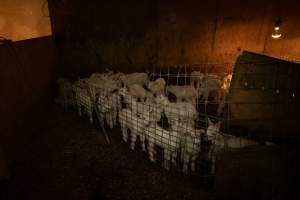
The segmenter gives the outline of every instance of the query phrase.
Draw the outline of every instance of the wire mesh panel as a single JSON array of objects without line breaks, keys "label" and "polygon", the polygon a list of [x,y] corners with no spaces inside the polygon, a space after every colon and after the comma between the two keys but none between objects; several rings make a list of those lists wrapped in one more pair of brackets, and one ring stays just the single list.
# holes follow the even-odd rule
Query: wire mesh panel
[{"label": "wire mesh panel", "polygon": [[129,143],[132,150],[134,151],[138,137],[140,138],[141,146],[143,151],[146,151],[151,161],[162,163],[164,168],[169,169],[172,167],[177,170],[183,171],[188,174],[189,165],[192,172],[196,172],[196,168],[210,174],[211,167],[203,163],[204,157],[201,163],[202,166],[198,165],[199,161],[199,154],[201,151],[201,144],[203,141],[205,133],[205,129],[196,129],[195,126],[196,117],[196,108],[194,114],[190,114],[189,110],[185,110],[187,105],[174,103],[170,105],[160,103],[138,102],[133,97],[119,113],[119,121],[121,126],[123,139],[124,141]]},{"label": "wire mesh panel", "polygon": [[78,112],[78,113],[81,117],[83,113],[87,115],[89,118],[91,124],[93,124],[93,106],[92,102],[91,97],[88,91],[88,85],[85,80],[79,80],[73,84],[73,89],[75,93],[75,99]]},{"label": "wire mesh panel", "polygon": [[119,96],[117,91],[114,87],[114,85],[110,85],[102,84],[105,82],[103,81],[100,76],[99,80],[89,80],[88,88],[88,92],[90,96],[93,107],[93,112],[95,112],[96,116],[101,128],[104,135],[108,143],[110,143],[110,142],[109,138],[105,129],[105,124],[106,124],[111,128],[112,128],[116,125],[117,121],[118,112],[121,105],[120,104],[120,96]]},{"label": "wire mesh panel", "polygon": [[[193,174],[204,176],[210,176],[215,174],[214,141],[215,132],[219,132],[220,125],[219,121],[222,121],[220,114],[221,110],[222,110],[220,102],[225,102],[225,91],[222,98],[219,92],[222,89],[225,77],[231,76],[226,70],[227,64],[222,65],[212,64],[206,64],[202,65],[184,65],[177,67],[177,74],[173,67],[165,67],[157,72],[153,73],[151,77],[162,77],[166,76],[167,81],[166,90],[166,94],[171,101],[166,107],[165,112],[171,124],[172,128],[180,134],[180,144],[179,149],[181,170],[185,173],[191,172]],[[218,67],[223,68],[222,71]]]},{"label": "wire mesh panel", "polygon": [[[298,83],[296,77],[298,73],[295,69],[285,71],[271,63],[256,63],[244,62],[242,71],[239,66],[232,72],[233,64],[228,63],[222,64],[209,64],[170,66],[162,66],[153,70],[152,74],[140,73],[125,74],[119,73],[113,73],[93,74],[87,81],[87,92],[80,87],[76,89],[77,104],[84,107],[89,112],[95,112],[103,131],[120,124],[122,138],[133,151],[138,144],[152,162],[160,163],[167,170],[172,170],[203,177],[212,177],[216,174],[217,158],[218,153],[231,149],[238,149],[252,146],[267,145],[274,145],[277,140],[271,137],[267,137],[263,134],[257,135],[247,130],[272,131],[274,119],[286,112],[277,105],[289,104],[288,113],[292,110],[298,90]],[[292,102],[286,99],[291,94]]]},{"label": "wire mesh panel", "polygon": [[[120,125],[123,140],[128,143],[132,150],[136,150],[136,145],[140,145],[143,151],[145,151],[151,161],[161,163],[164,168],[202,176],[213,176],[215,172],[214,161],[214,131],[218,132],[219,128],[216,122],[221,120],[216,114],[218,102],[221,98],[216,98],[211,94],[213,90],[217,90],[216,85],[221,86],[222,76],[217,73],[211,74],[205,73],[208,67],[212,69],[210,65],[201,65],[192,67],[199,67],[199,70],[194,72],[187,72],[189,66],[184,65],[184,73],[182,73],[182,67],[175,73],[170,73],[175,69],[169,66],[166,73],[161,70],[158,74],[155,71],[148,76],[144,73],[122,74],[107,73],[97,74],[93,74],[89,79],[78,81],[73,84],[79,115],[84,110],[93,122],[93,112],[95,112],[102,129],[108,139],[106,132],[107,128],[112,128],[116,126],[118,121]],[[214,123],[208,124],[208,119],[214,120]],[[211,86],[211,91],[205,90],[209,86]],[[215,82],[211,81],[212,76]],[[140,140],[140,144],[136,143]]]}]

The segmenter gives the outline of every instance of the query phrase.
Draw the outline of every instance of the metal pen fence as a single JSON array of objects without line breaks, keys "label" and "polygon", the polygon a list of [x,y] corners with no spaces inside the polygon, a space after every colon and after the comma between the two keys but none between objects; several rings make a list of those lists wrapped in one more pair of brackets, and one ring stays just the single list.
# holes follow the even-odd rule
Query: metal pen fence
[{"label": "metal pen fence", "polygon": [[[175,66],[155,68],[149,76],[148,81],[152,82],[160,78],[165,81],[164,92],[159,95],[150,92],[145,84],[142,88],[153,96],[144,99],[131,94],[125,84],[117,90],[104,87],[100,85],[85,82],[86,93],[76,91],[78,104],[89,110],[91,105],[109,142],[107,127],[112,128],[120,124],[122,138],[132,150],[136,150],[136,145],[140,145],[142,150],[146,153],[151,161],[159,163],[166,169],[176,170],[184,173],[204,177],[213,177],[216,172],[216,157],[219,152],[229,149],[238,149],[253,145],[272,145],[274,137],[258,137],[246,131],[242,134],[236,134],[238,127],[234,131],[232,126],[228,126],[237,115],[245,116],[255,114],[256,110],[249,110],[247,106],[254,105],[254,109],[264,105],[263,109],[269,108],[275,113],[273,104],[264,100],[272,97],[264,96],[269,89],[276,94],[276,78],[269,79],[267,71],[232,71],[232,64],[208,64]],[[265,63],[243,63],[246,68],[250,66],[265,68]],[[292,81],[292,93],[296,96],[298,86]],[[90,104],[81,102],[87,102],[88,98],[79,95],[89,94]],[[189,90],[196,90],[195,94],[187,94]],[[241,101],[236,103],[235,96],[239,96]],[[251,115],[247,122],[252,120]],[[222,88],[225,83],[227,88]]]}]

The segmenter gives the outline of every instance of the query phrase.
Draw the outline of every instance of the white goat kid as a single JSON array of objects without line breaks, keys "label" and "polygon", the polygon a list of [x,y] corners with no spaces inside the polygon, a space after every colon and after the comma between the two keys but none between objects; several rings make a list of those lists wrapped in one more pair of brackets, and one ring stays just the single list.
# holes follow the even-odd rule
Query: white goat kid
[{"label": "white goat kid", "polygon": [[128,105],[129,106],[131,105],[133,101],[140,102],[154,102],[153,96],[141,86],[136,84],[134,84],[132,85],[127,87],[123,87],[119,90],[119,94],[123,97],[124,103]]},{"label": "white goat kid", "polygon": [[153,162],[155,162],[154,155],[154,146],[156,145],[162,147],[164,150],[164,167],[167,169],[171,168],[170,167],[170,162],[176,163],[176,157],[178,148],[179,150],[180,144],[180,136],[178,132],[170,130],[166,130],[162,128],[155,123],[155,124],[151,123],[147,128],[145,133],[148,140],[148,149],[149,159]]},{"label": "white goat kid", "polygon": [[198,114],[196,109],[195,106],[190,103],[183,102],[180,102],[176,103],[166,103],[164,106],[164,112],[167,118],[169,123],[170,123],[171,127],[177,123],[178,121],[183,122],[189,123],[191,127],[194,127],[195,121],[195,119],[197,119]]},{"label": "white goat kid", "polygon": [[134,84],[127,86],[128,87],[128,91],[129,95],[137,99],[142,102],[145,102],[146,100],[149,96],[148,92],[143,88],[143,86],[137,84]]},{"label": "white goat kid", "polygon": [[88,115],[90,123],[93,124],[93,106],[91,98],[88,92],[87,88],[84,88],[78,85],[76,85],[74,86],[76,102],[79,115],[80,116],[82,116],[82,107],[84,111],[87,115]]},{"label": "white goat kid", "polygon": [[116,125],[117,117],[118,110],[120,109],[120,100],[119,96],[117,92],[121,86],[121,82],[120,77],[123,74],[119,73],[114,74],[114,73],[110,71],[107,73],[100,73],[102,74],[96,73],[92,74],[88,80],[90,91],[90,95],[92,99],[96,104],[98,117],[102,126],[104,126],[105,119],[110,128],[112,128]]},{"label": "white goat kid", "polygon": [[221,122],[220,121],[214,124],[214,122],[213,124],[209,118],[208,119],[208,126],[206,132],[206,141],[207,139],[209,143],[210,142],[208,149],[207,156],[208,154],[208,158],[211,162],[211,173],[213,174],[215,173],[215,169],[216,153],[218,150],[217,142],[216,138],[220,131]]},{"label": "white goat kid", "polygon": [[205,130],[203,129],[195,129],[193,125],[193,124],[186,122],[178,121],[173,123],[175,124],[172,126],[172,130],[176,131],[179,133],[181,140],[181,160],[183,164],[183,172],[186,173],[188,172],[188,165],[190,162],[191,166],[191,170],[195,172],[195,161],[201,149],[201,139],[204,134],[205,134]]},{"label": "white goat kid", "polygon": [[204,132],[206,131],[202,129],[198,129],[190,128],[191,129],[186,129],[186,131],[182,133],[184,133],[183,142],[182,140],[181,156],[181,160],[183,163],[183,171],[184,173],[188,173],[188,165],[190,162],[191,166],[191,170],[194,171],[195,171],[196,166],[195,163],[197,157],[201,149],[201,140],[202,134],[206,133]]},{"label": "white goat kid", "polygon": [[200,88],[199,86],[198,88],[199,84],[197,84],[198,92],[199,97],[203,97],[203,98],[207,103],[208,97],[210,92],[216,92],[218,97],[218,101],[222,101],[226,95],[228,93],[232,76],[231,74],[205,74],[198,72],[198,76],[200,77],[198,81],[199,83],[201,80]]},{"label": "white goat kid", "polygon": [[140,118],[135,115],[128,109],[123,109],[119,114],[120,126],[121,124],[123,139],[126,143],[128,139],[128,129],[130,130],[131,138],[131,142],[130,147],[133,151],[135,149],[135,145],[137,137],[138,135],[140,138],[142,149],[144,151],[146,151],[145,144],[145,130],[146,124],[147,126],[149,122],[148,119],[144,118]]},{"label": "white goat kid", "polygon": [[98,114],[101,119],[102,120],[106,120],[106,123],[110,126],[108,127],[112,128],[116,125],[118,112],[120,110],[121,106],[120,98],[117,91],[112,93],[110,92],[100,91],[98,92],[97,93],[97,107],[99,112]]},{"label": "white goat kid", "polygon": [[166,83],[164,79],[163,78],[159,78],[154,81],[149,82],[148,84],[148,88],[154,96],[163,95],[165,94],[165,89]]},{"label": "white goat kid", "polygon": [[132,119],[131,120],[132,114],[131,110],[124,108],[126,109],[123,109],[119,112],[118,117],[119,115],[119,120],[122,132],[122,136],[124,141],[127,142],[128,138],[128,130],[129,124]]},{"label": "white goat kid", "polygon": [[124,74],[119,72],[117,73],[115,73],[111,75],[110,74],[110,78],[114,81],[115,81],[119,89],[120,88],[122,87],[122,82],[121,77],[125,75]]},{"label": "white goat kid", "polygon": [[227,134],[224,134],[220,132],[220,122],[213,124],[210,119],[208,119],[208,123],[209,125],[207,131],[208,140],[212,141],[215,148],[215,151],[220,151],[221,149],[228,148],[234,149],[247,147],[250,146],[255,146],[259,145],[259,143],[253,140],[248,139],[231,135]]},{"label": "white goat kid", "polygon": [[[134,87],[132,88],[138,89],[133,92],[128,91],[126,87],[124,87],[119,90],[119,94],[123,97],[124,103],[128,106],[126,107],[131,109],[134,115],[139,116],[143,116],[148,118],[152,121],[156,122],[160,120],[162,109],[160,105],[154,103],[155,99],[151,96],[149,98],[149,95],[142,87],[138,85],[134,85]],[[141,91],[136,91],[139,90]],[[140,101],[137,100],[139,99]]]},{"label": "white goat kid", "polygon": [[105,90],[107,92],[112,92],[118,90],[120,87],[120,81],[117,81],[112,74],[106,75],[108,74],[92,74],[88,80],[89,85],[96,88],[101,90]]},{"label": "white goat kid", "polygon": [[[201,96],[206,102],[208,101],[208,97],[211,92],[216,92],[219,99],[220,95],[220,91],[221,83],[220,79],[212,79],[206,78],[202,83],[199,89],[198,90],[198,95],[201,100]],[[216,100],[215,98],[214,100]]]},{"label": "white goat kid", "polygon": [[198,96],[197,90],[193,87],[189,86],[183,86],[171,85],[167,87],[167,94],[171,93],[175,95],[176,97],[176,102],[188,102],[194,105],[196,105],[196,101]]},{"label": "white goat kid", "polygon": [[135,84],[142,86],[143,86],[147,85],[148,79],[148,75],[145,73],[133,73],[129,74],[123,74],[120,78],[125,86],[129,86]]},{"label": "white goat kid", "polygon": [[193,71],[192,73],[191,71],[190,78],[190,83],[191,87],[193,87],[197,89],[200,88],[200,87],[202,83],[204,78],[204,74],[199,71]]},{"label": "white goat kid", "polygon": [[[208,119],[208,126],[206,135],[207,133],[208,140],[212,143],[210,147],[208,155],[212,162],[212,172],[214,171],[215,159],[216,153],[227,148],[230,149],[236,149],[243,148],[251,146],[256,146],[260,145],[259,143],[253,140],[235,136],[227,134],[224,134],[220,132],[220,127],[221,123],[219,121],[215,124],[212,123],[210,119]],[[265,144],[271,145],[271,143],[267,143]]]},{"label": "white goat kid", "polygon": [[107,97],[107,101],[102,105],[105,106],[107,110],[107,112],[105,112],[105,118],[107,123],[111,129],[115,126],[117,122],[117,118],[118,112],[121,108],[120,98],[119,97],[118,93],[114,92],[115,93],[110,93]]}]

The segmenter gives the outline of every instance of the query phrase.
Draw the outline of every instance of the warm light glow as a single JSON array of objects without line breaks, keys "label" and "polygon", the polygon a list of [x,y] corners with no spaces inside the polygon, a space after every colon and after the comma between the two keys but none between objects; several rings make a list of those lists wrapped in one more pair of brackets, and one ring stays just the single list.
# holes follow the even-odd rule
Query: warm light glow
[{"label": "warm light glow", "polygon": [[272,38],[277,39],[281,37],[283,35],[280,33],[273,33],[272,36]]},{"label": "warm light glow", "polygon": [[272,38],[277,39],[279,39],[282,35],[280,32],[280,27],[279,26],[275,26],[274,29],[274,31],[272,33]]},{"label": "warm light glow", "polygon": [[280,19],[278,19],[275,23],[274,29],[271,36],[273,37],[271,38],[278,39],[282,36],[282,35],[280,31],[280,24],[282,23]]},{"label": "warm light glow", "polygon": [[33,38],[51,35],[51,27],[48,6],[47,0],[0,0],[0,36],[15,41]]}]

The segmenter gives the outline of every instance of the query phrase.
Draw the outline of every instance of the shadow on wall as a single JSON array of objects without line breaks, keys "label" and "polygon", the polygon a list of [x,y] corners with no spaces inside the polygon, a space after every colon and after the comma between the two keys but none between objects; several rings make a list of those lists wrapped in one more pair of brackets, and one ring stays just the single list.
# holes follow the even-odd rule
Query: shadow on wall
[{"label": "shadow on wall", "polygon": [[61,57],[61,65],[63,69],[64,75],[81,76],[85,76],[91,73],[103,70],[102,66],[106,66],[110,68],[117,68],[121,71],[130,72],[143,69],[157,61],[157,34],[156,30],[157,22],[157,12],[156,1],[150,0],[132,0],[125,2],[118,0],[85,2],[83,7],[82,1],[77,0],[73,1],[63,1],[67,3],[58,3],[55,1],[49,1],[51,15],[54,32],[58,41],[58,45]]}]

